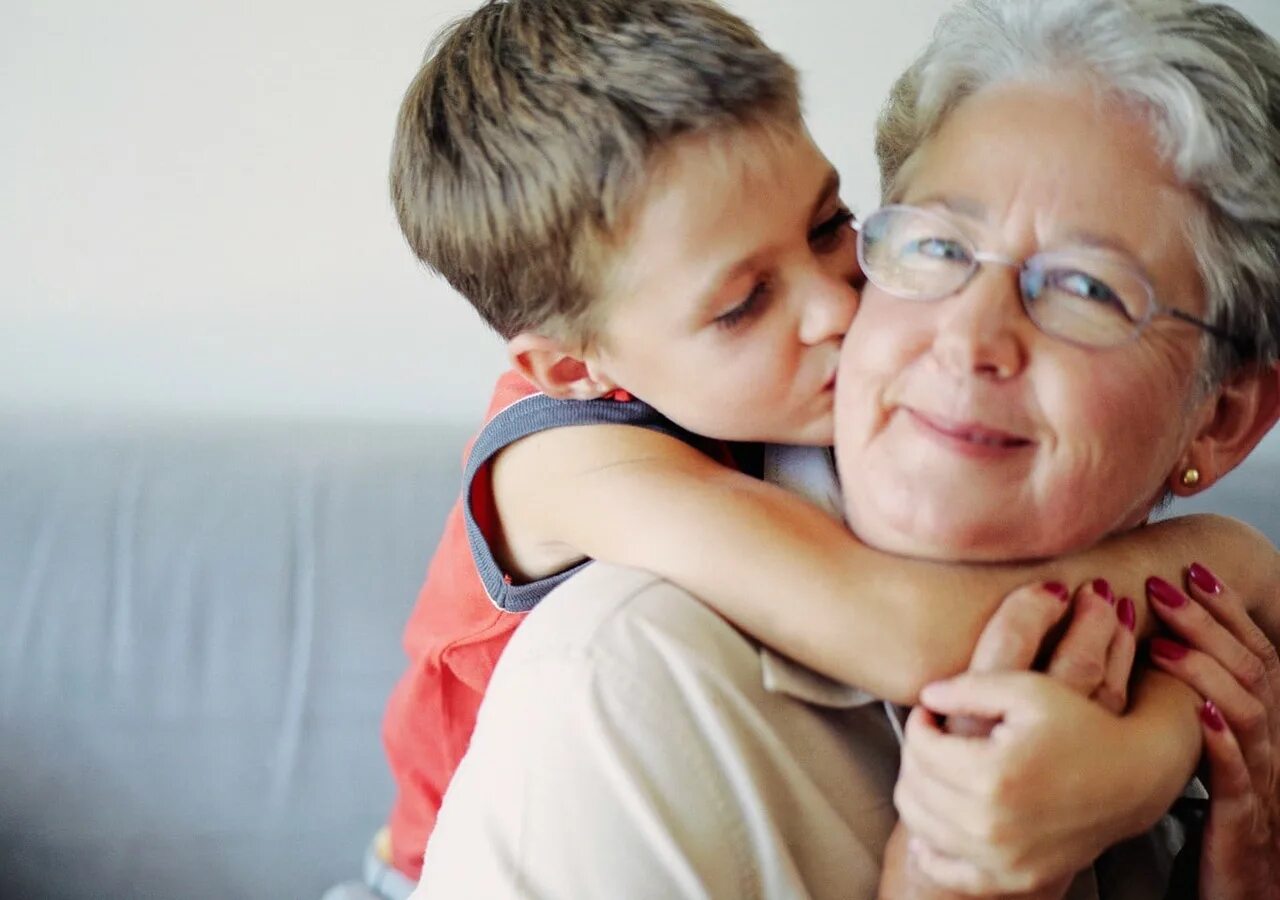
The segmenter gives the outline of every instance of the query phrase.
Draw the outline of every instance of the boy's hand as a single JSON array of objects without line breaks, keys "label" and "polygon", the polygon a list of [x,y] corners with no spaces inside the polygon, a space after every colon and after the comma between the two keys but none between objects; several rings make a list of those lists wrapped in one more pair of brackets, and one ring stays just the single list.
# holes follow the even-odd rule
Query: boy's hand
[{"label": "boy's hand", "polygon": [[[1117,605],[1109,585],[1100,578],[1080,588],[1070,608],[1066,588],[1054,583],[1024,587],[1008,596],[980,637],[972,662],[970,673],[1028,669],[1039,659],[1057,684],[1117,715],[1123,711],[1135,651],[1133,603],[1124,597]],[[1079,837],[1084,841],[1075,858],[1057,833],[1067,818],[1045,814],[1052,797],[999,788],[983,799],[969,798],[964,820],[973,828],[967,836],[944,822],[921,823],[911,843],[911,868],[921,876],[913,880],[970,892],[980,888],[984,893],[1036,890],[1036,896],[1059,897],[1069,887],[1073,871],[1090,863],[1101,849],[1091,833]],[[909,734],[899,786],[903,805],[915,805],[915,815],[937,814],[946,793],[923,799],[917,792],[938,790],[937,781],[930,787],[913,766],[924,757],[912,756],[912,768],[907,765],[908,750],[916,750]],[[984,736],[1001,726],[1013,726],[1006,720],[965,714],[947,718],[945,732],[952,736]],[[989,861],[1003,860],[996,870],[987,871],[977,857],[944,849],[981,843]],[[1036,698],[1050,696],[1036,692],[1033,685],[1021,714],[1050,715],[1051,707],[1037,707]],[[1055,756],[1044,770],[1049,782],[1062,780],[1053,767],[1063,764],[1071,772],[1072,754]],[[995,775],[1029,786],[1037,784],[1014,768]],[[1030,847],[1056,845],[1054,856],[1026,859]],[[912,717],[927,730],[935,723],[920,709]],[[1054,635],[1069,608],[1072,614],[1061,637]],[[1038,827],[1055,830],[1052,834],[1035,835]],[[1021,765],[1016,753],[1003,761]],[[1016,730],[1001,739],[1018,741]],[[902,811],[904,824],[912,825],[911,817]],[[951,844],[936,844],[931,834]],[[1053,645],[1046,661],[1046,643]]]}]

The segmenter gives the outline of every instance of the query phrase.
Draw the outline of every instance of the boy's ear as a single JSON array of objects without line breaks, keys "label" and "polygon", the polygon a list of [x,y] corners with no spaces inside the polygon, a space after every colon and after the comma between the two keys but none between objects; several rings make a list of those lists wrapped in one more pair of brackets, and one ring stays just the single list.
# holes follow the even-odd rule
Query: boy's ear
[{"label": "boy's ear", "polygon": [[[1258,444],[1280,417],[1280,363],[1266,368],[1255,367],[1242,370],[1232,377],[1209,398],[1204,401],[1201,414],[1202,424],[1184,453],[1177,471],[1170,474],[1169,485],[1175,495],[1188,496],[1203,491],[1237,466]],[[1182,476],[1189,469],[1196,469],[1199,477],[1190,484],[1185,483]]]},{"label": "boy's ear", "polygon": [[616,389],[617,385],[584,359],[581,351],[570,347],[560,340],[531,332],[522,332],[507,341],[507,353],[512,366],[547,395],[559,399],[585,400],[598,398]]}]

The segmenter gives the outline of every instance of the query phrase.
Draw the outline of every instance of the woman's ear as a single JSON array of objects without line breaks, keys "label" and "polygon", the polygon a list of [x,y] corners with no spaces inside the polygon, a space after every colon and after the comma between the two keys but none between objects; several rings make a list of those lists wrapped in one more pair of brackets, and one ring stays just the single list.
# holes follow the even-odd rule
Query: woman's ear
[{"label": "woman's ear", "polygon": [[[1169,483],[1174,495],[1189,496],[1205,489],[1236,467],[1258,444],[1280,417],[1280,363],[1266,368],[1253,367],[1241,370],[1204,401],[1201,410],[1202,423],[1183,455],[1178,469],[1171,474]],[[1193,470],[1196,474],[1192,477],[1185,474]]]},{"label": "woman's ear", "polygon": [[512,367],[546,394],[554,398],[584,400],[595,399],[615,390],[618,386],[585,359],[581,350],[572,348],[561,340],[532,332],[521,332],[507,342],[507,352]]}]

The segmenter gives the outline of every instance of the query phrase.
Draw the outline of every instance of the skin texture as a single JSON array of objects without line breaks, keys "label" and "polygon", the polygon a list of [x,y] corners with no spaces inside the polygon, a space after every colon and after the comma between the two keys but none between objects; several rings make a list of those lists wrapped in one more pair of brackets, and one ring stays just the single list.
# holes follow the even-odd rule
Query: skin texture
[{"label": "skin texture", "polygon": [[1152,607],[1172,635],[1152,642],[1151,659],[1156,666],[1192,686],[1205,700],[1200,711],[1205,747],[1205,766],[1212,799],[1203,840],[1200,867],[1200,896],[1209,900],[1275,900],[1280,897],[1280,662],[1275,648],[1245,611],[1240,596],[1206,567],[1197,564],[1190,570],[1185,592],[1162,590]]},{"label": "skin texture", "polygon": [[[978,561],[1052,556],[1143,522],[1203,416],[1191,395],[1199,361],[1200,333],[1182,323],[1158,318],[1136,343],[1103,350],[1077,347],[1040,332],[1022,310],[1015,271],[987,265],[959,293],[935,302],[905,302],[868,283],[860,311],[845,340],[840,371],[837,448],[850,524],[864,541],[908,555]],[[1175,185],[1141,123],[1118,108],[1100,108],[1092,92],[1029,86],[987,90],[961,104],[913,163],[902,202],[944,210],[972,235],[979,248],[1020,260],[1038,251],[1105,242],[1147,273],[1161,301],[1200,315],[1200,285],[1181,226],[1192,210],[1193,198]],[[1019,437],[1022,445],[977,452],[973,442],[946,436],[946,428],[985,427]]]},{"label": "skin texture", "polygon": [[[850,522],[867,542],[905,554],[980,560],[1052,555],[1131,528],[1144,521],[1157,497],[1189,462],[1229,458],[1211,451],[1232,444],[1221,409],[1234,387],[1204,396],[1195,389],[1201,336],[1183,323],[1157,318],[1135,343],[1107,350],[1080,348],[1041,333],[1024,313],[1014,272],[991,265],[954,295],[928,304],[903,301],[869,285],[844,345],[837,404],[837,448]],[[1085,793],[1102,803],[1144,774],[1122,762],[1138,749],[1117,728],[1112,692],[1088,687],[1093,675],[1128,665],[1094,644],[1044,675],[989,671],[1027,668],[1029,659],[992,667],[975,658],[970,674],[921,692],[932,713],[999,721],[988,736],[966,737],[919,707],[909,725],[896,801],[909,837],[895,836],[885,890],[895,896],[949,896],[943,887],[971,894],[1062,893],[1071,861],[1088,860],[1124,834],[1071,826]],[[988,89],[963,102],[912,162],[900,202],[938,209],[962,224],[982,250],[1021,260],[1039,251],[1103,245],[1146,274],[1162,303],[1203,316],[1201,287],[1181,224],[1195,211],[1193,195],[1178,186],[1142,120],[1086,87],[1022,85]],[[1033,781],[1065,783],[1054,775],[1091,756],[1115,761],[1058,796],[1026,788]],[[1180,701],[1159,679],[1147,679],[1142,694],[1161,697],[1134,715],[1159,728],[1146,711]],[[970,439],[984,428],[1019,439],[994,449]],[[1274,399],[1255,407],[1257,438],[1275,421]],[[1260,398],[1273,389],[1274,371],[1252,382]],[[1168,757],[1158,764],[1148,744],[1138,756],[1151,765],[1186,765]],[[1239,827],[1220,846],[1252,846]],[[1025,828],[1035,817],[1052,819],[1062,830]],[[1235,462],[1253,447],[1252,438],[1239,442]],[[1044,632],[1032,625],[1020,632],[1037,640]]]},{"label": "skin texture", "polygon": [[590,346],[568,358],[555,353],[567,349],[536,335],[517,336],[510,348],[514,363],[555,395],[583,398],[623,387],[692,432],[722,439],[829,445],[832,438],[833,385],[841,341],[856,308],[860,275],[849,214],[840,198],[838,177],[806,132],[754,129],[725,134],[695,135],[674,142],[659,159],[623,235],[600,305],[604,320]]},{"label": "skin texture", "polygon": [[[1071,860],[1093,855],[1107,840],[1097,831],[1071,828],[1066,821],[1077,806],[1069,800],[1063,808],[1051,808],[1040,794],[1032,811],[1019,810],[1003,799],[1018,792],[1017,765],[1003,767],[1001,781],[963,785],[937,781],[936,773],[949,771],[926,753],[905,756],[895,801],[905,815],[921,823],[920,833],[927,837],[912,839],[905,824],[899,823],[887,847],[880,897],[955,897],[928,874],[935,870],[957,879],[970,878],[966,886],[976,893],[981,887],[973,860],[1009,850],[1008,832],[1027,836],[1023,822],[1032,815],[1053,819],[1062,830],[1041,844],[1043,854],[1057,857],[1058,867],[1070,871]],[[1080,588],[1072,599],[1057,591],[1052,604],[1042,603],[1030,589],[1012,593],[982,631],[969,670],[971,674],[1030,669],[1052,628],[1065,627],[1043,669],[1055,682],[1118,717],[1125,708],[1135,649],[1131,599],[1116,598],[1108,581],[1099,578]],[[920,706],[911,723],[917,738],[909,748],[915,752],[932,741],[933,733],[989,738],[988,747],[998,748],[1020,724],[1011,716],[1003,721],[955,714],[946,719],[945,728]],[[929,806],[957,801],[967,807],[966,821],[973,829],[973,836],[934,831],[939,819],[926,813]],[[1063,750],[1048,728],[1037,722],[1023,739],[1010,742],[1023,748],[1040,741],[1039,753],[1055,754]],[[1069,873],[1042,887],[1006,896],[1055,898],[1062,895],[1072,880]],[[1000,794],[1003,819],[983,817],[983,794]],[[1035,679],[1029,685],[1025,705],[1017,710],[1026,721],[1036,689],[1051,685],[1048,679]],[[961,858],[937,851],[936,846],[955,847],[969,837]],[[1069,844],[1083,837],[1095,842],[1080,849]],[[961,753],[972,753],[973,746],[962,746]],[[1017,861],[1026,866],[1026,849]],[[929,734],[922,742],[921,728]],[[1103,720],[1103,733],[1111,723]]]},{"label": "skin texture", "polygon": [[[494,496],[503,531],[493,539],[500,562],[515,578],[532,581],[591,557],[652,570],[691,590],[749,633],[822,672],[899,702],[913,703],[922,684],[963,670],[980,630],[1003,596],[1022,583],[1049,580],[1078,584],[1103,573],[1134,597],[1151,571],[1174,577],[1194,549],[1211,545],[1223,571],[1238,572],[1266,543],[1231,521],[1209,518],[1174,521],[1094,551],[1042,563],[1003,567],[948,567],[872,551],[829,516],[785,491],[729,469],[679,441],[639,428],[591,426],[549,430],[518,442],[498,455],[493,468]],[[829,166],[805,134],[738,133],[691,137],[668,148],[621,244],[603,323],[605,351],[580,352],[548,335],[520,334],[509,346],[513,364],[551,396],[594,397],[620,386],[706,436],[804,442],[829,439],[831,392],[817,386],[829,373],[839,339],[853,314],[858,284],[854,235],[843,221]],[[715,320],[738,307],[760,281],[769,289],[731,329]],[[733,279],[720,276],[749,262]]]},{"label": "skin texture", "polygon": [[[1269,548],[1234,523],[1193,521],[1151,527],[1095,551],[1021,566],[959,567],[897,557],[869,549],[823,513],[785,492],[725,468],[674,439],[631,427],[556,428],[524,439],[498,454],[491,477],[502,530],[494,548],[507,571],[521,580],[550,574],[586,557],[649,569],[694,592],[748,633],[822,672],[901,702],[914,702],[923,683],[963,670],[983,626],[1004,595],[1021,583],[1053,579],[1076,584],[1102,574],[1135,598],[1144,576],[1154,569],[1175,578],[1194,548],[1213,547],[1227,572],[1246,571]],[[706,436],[820,444],[830,438],[830,367],[861,281],[824,160],[803,136],[740,134],[732,140],[694,140],[669,152],[623,239],[598,343],[583,350],[543,334],[520,334],[509,345],[513,364],[552,396],[586,398],[621,387]],[[1108,795],[1106,805],[1077,796],[1073,822],[1086,837],[1130,833],[1149,823],[1153,798],[1173,797],[1190,768],[1196,738],[1193,705],[1182,690],[1190,738],[1170,705],[1155,707],[1168,726],[1115,737],[1129,747],[1143,739],[1184,750],[1143,769],[1150,780],[1124,779],[1131,792]],[[1047,785],[1023,756],[1027,786]]]},{"label": "skin texture", "polygon": [[[1071,815],[1070,804],[1059,812],[1040,795],[1034,805],[1025,804],[1026,750],[1048,757],[1052,766],[1071,761],[1070,742],[1080,733],[1071,725],[1073,704],[1065,698],[1046,703],[1048,678],[1025,674],[992,678],[970,674],[926,689],[922,699],[934,712],[992,716],[1001,720],[990,741],[974,742],[946,733],[929,714],[919,710],[910,724],[896,800],[904,818],[887,850],[881,896],[928,898],[983,896],[1043,885],[1020,896],[1058,897],[1067,884],[1044,875],[1072,853],[1068,845],[1088,832],[1080,829],[1047,843],[1021,825],[1035,815]],[[1202,770],[1212,797],[1199,857],[1199,896],[1209,900],[1270,900],[1280,894],[1280,738],[1280,665],[1275,646],[1247,613],[1239,595],[1201,563],[1187,569],[1184,590],[1167,583],[1151,586],[1152,608],[1173,635],[1152,639],[1149,657],[1154,666],[1198,691],[1198,722],[1205,743]],[[1143,759],[1148,772],[1161,765],[1153,754],[1168,751],[1168,746],[1115,740],[1114,723],[1102,721],[1089,731],[1096,756]],[[1044,632],[1046,618],[997,614],[979,645],[1021,644]],[[1066,638],[1054,654],[1054,662],[1076,655],[1072,668],[1100,660],[1085,642],[1068,648]],[[1116,777],[1142,777],[1145,772],[1114,765],[1097,787],[1128,790]],[[1141,684],[1148,691],[1153,680],[1149,675]],[[1101,839],[1092,854],[1108,843]]]}]

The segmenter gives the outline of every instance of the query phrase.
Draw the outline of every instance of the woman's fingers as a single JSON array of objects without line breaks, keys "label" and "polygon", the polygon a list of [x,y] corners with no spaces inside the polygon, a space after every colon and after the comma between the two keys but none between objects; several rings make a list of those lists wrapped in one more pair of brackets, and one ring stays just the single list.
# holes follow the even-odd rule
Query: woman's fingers
[{"label": "woman's fingers", "polygon": [[983,870],[968,859],[943,852],[931,844],[928,840],[913,836],[910,841],[908,850],[913,864],[933,882],[953,891],[976,896],[992,894],[998,889]]},{"label": "woman's fingers", "polygon": [[[935,716],[918,706],[909,718],[899,774],[893,797],[902,824],[945,857],[966,861],[972,873],[982,870],[989,879],[998,871],[1008,875],[1009,855],[1001,840],[1009,835],[999,804],[990,803],[991,742],[957,737],[943,731]],[[958,880],[934,871],[935,881],[953,888],[974,884],[967,878]]]},{"label": "woman's fingers", "polygon": [[1117,603],[1117,613],[1118,625],[1109,648],[1104,682],[1093,693],[1092,698],[1114,714],[1122,714],[1127,706],[1128,687],[1136,654],[1137,641],[1134,631],[1136,616],[1132,600],[1124,596]]},{"label": "woman's fingers", "polygon": [[981,633],[970,661],[969,670],[974,671],[1025,670],[1031,667],[1046,637],[1068,612],[1070,595],[1066,587],[1056,582],[1020,586],[1006,596]]},{"label": "woman's fingers", "polygon": [[1181,640],[1153,638],[1150,650],[1154,663],[1194,687],[1207,700],[1200,709],[1211,798],[1200,864],[1201,894],[1220,900],[1280,898],[1280,845],[1272,836],[1280,826],[1276,752],[1280,751],[1280,668],[1275,647],[1256,626],[1237,594],[1197,563],[1187,571],[1187,595],[1156,579],[1148,581],[1152,609]]},{"label": "woman's fingers", "polygon": [[[1187,587],[1192,597],[1201,604],[1260,662],[1263,673],[1260,686],[1255,693],[1272,713],[1269,723],[1273,742],[1280,747],[1280,717],[1274,714],[1280,706],[1280,657],[1275,646],[1253,620],[1238,594],[1200,563],[1192,563],[1187,572]],[[1272,597],[1263,602],[1276,602],[1280,597]]]},{"label": "woman's fingers", "polygon": [[[969,671],[948,679],[928,684],[921,691],[921,704],[936,713],[947,715],[966,715],[997,719],[1006,719],[1024,714],[1035,707],[1043,675],[1027,672],[979,672]],[[953,738],[954,744],[976,743]]]},{"label": "woman's fingers", "polygon": [[935,847],[951,855],[967,856],[972,852],[982,850],[965,830],[965,824],[970,818],[967,814],[973,808],[972,799],[948,782],[940,782],[922,767],[917,758],[904,753],[894,793],[894,803],[903,824],[914,833],[922,837]]},{"label": "woman's fingers", "polygon": [[1046,668],[1046,673],[1083,696],[1089,697],[1107,682],[1109,650],[1116,635],[1119,623],[1113,594],[1109,585],[1104,579],[1096,579],[1077,589],[1067,630],[1054,649]]},{"label": "woman's fingers", "polygon": [[[1152,577],[1147,580],[1147,591],[1151,601],[1150,607],[1166,626],[1187,644],[1213,657],[1248,691],[1256,693],[1269,689],[1269,674],[1266,664],[1244,641],[1240,633],[1248,631],[1237,619],[1233,608],[1239,604],[1226,601],[1225,589],[1213,597],[1219,601],[1215,610],[1226,621],[1222,621],[1201,602],[1194,602],[1182,591],[1160,578]],[[1242,619],[1249,620],[1248,616],[1241,610]],[[1205,595],[1197,591],[1202,599]]]},{"label": "woman's fingers", "polygon": [[[1079,587],[1072,603],[1066,588],[1058,582],[1022,586],[1009,594],[983,630],[971,660],[969,672],[1029,670],[1050,643],[1052,651],[1044,665],[1047,673],[1081,695],[1094,698],[1113,712],[1122,711],[1127,693],[1128,670],[1124,668],[1132,662],[1131,642],[1123,638],[1117,642],[1118,612],[1110,585],[1100,578]],[[965,714],[950,715],[946,730],[953,734],[973,737],[986,736],[995,724],[992,720]],[[1053,634],[1070,611],[1062,637],[1054,641]]]},{"label": "woman's fingers", "polygon": [[1166,638],[1154,637],[1149,642],[1150,658],[1157,666],[1184,681],[1212,704],[1233,731],[1232,744],[1239,743],[1242,758],[1255,779],[1261,781],[1272,766],[1271,754],[1272,750],[1266,706],[1245,688],[1217,659],[1203,652]]},{"label": "woman's fingers", "polygon": [[1202,885],[1212,885],[1211,895],[1222,900],[1251,900],[1267,896],[1267,891],[1276,891],[1275,873],[1271,871],[1270,833],[1266,810],[1259,803],[1252,777],[1241,748],[1230,727],[1211,701],[1205,701],[1200,711],[1212,796],[1200,868]]},{"label": "woman's fingers", "polygon": [[[970,661],[969,671],[1025,670],[1031,668],[1048,636],[1068,612],[1070,596],[1067,587],[1056,581],[1019,586],[1006,596],[981,633]],[[956,735],[979,737],[988,735],[995,722],[988,719],[964,715],[954,715],[947,720],[947,730]]]},{"label": "woman's fingers", "polygon": [[1201,705],[1200,714],[1205,743],[1205,758],[1209,765],[1215,800],[1228,800],[1252,797],[1253,787],[1249,769],[1239,742],[1220,711],[1212,700],[1207,700]]},{"label": "woman's fingers", "polygon": [[[1121,801],[1130,785],[1093,789],[1117,770],[1115,760],[1125,753],[1120,722],[1097,704],[1042,672],[970,672],[923,688],[920,704],[908,719],[898,800],[905,824],[946,856],[961,858],[980,868],[1001,893],[1008,893],[1076,871],[1110,842],[1101,835],[1111,833],[1110,823],[1098,815],[1098,802],[1081,796],[1080,778],[1091,786],[1091,796]],[[999,721],[988,738],[959,737],[943,731],[937,718],[942,714],[978,716]],[[1081,760],[1092,756],[1105,761],[1102,780],[1080,769]],[[1062,771],[1072,771],[1073,779],[1061,780]]]},{"label": "woman's fingers", "polygon": [[944,730],[939,718],[923,706],[916,706],[907,718],[902,758],[904,767],[909,758],[930,781],[939,786],[944,785],[963,793],[973,786],[969,773],[986,764],[991,749],[984,739],[955,735]]},{"label": "woman's fingers", "polygon": [[1200,563],[1193,563],[1187,570],[1187,585],[1192,596],[1208,610],[1221,623],[1255,656],[1261,661],[1272,676],[1272,687],[1278,686],[1276,679],[1280,679],[1280,662],[1276,648],[1252,619],[1238,594]]},{"label": "woman's fingers", "polygon": [[1275,719],[1280,690],[1275,648],[1260,632],[1233,591],[1197,563],[1189,569],[1187,583],[1194,600],[1161,579],[1148,579],[1152,610],[1184,643],[1154,637],[1150,645],[1152,658],[1157,664],[1191,684],[1201,695],[1215,704],[1236,737],[1257,789],[1270,791],[1274,762],[1271,757],[1280,725]]}]

